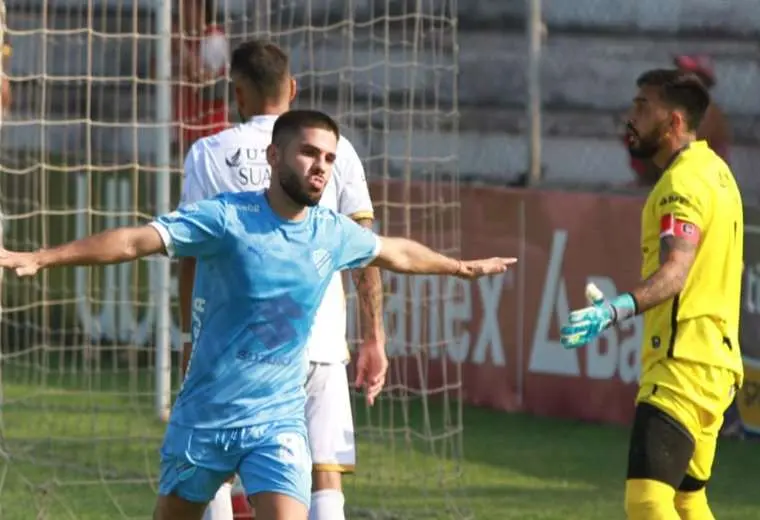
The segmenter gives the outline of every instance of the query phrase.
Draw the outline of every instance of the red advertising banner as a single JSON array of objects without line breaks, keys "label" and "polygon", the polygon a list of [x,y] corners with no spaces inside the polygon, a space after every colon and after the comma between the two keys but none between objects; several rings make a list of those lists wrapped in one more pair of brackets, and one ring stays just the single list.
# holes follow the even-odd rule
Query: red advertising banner
[{"label": "red advertising banner", "polygon": [[641,332],[641,320],[634,320],[617,329],[610,329],[597,341],[577,350],[565,350],[558,341],[558,329],[571,310],[586,305],[584,291],[586,284],[592,281],[606,294],[614,294],[632,287],[639,279],[640,210],[642,202],[639,198],[529,191],[519,195],[526,210],[526,231],[524,239],[530,245],[525,261],[528,267],[525,279],[525,315],[526,338],[530,338],[525,361],[524,407],[528,410],[547,415],[626,423],[632,414],[635,385],[638,375],[638,354]]},{"label": "red advertising banner", "polygon": [[[640,317],[607,331],[599,340],[578,350],[567,351],[560,345],[558,330],[571,310],[585,305],[583,288],[592,281],[607,295],[630,289],[640,278],[640,211],[644,201],[639,197],[462,186],[457,193],[418,182],[409,186],[401,183],[375,187],[376,200],[389,200],[395,203],[377,208],[383,234],[410,236],[443,251],[461,243],[461,257],[518,256],[517,268],[502,276],[470,282],[452,278],[387,276],[386,316],[390,352],[393,356],[390,382],[403,382],[405,387],[422,388],[431,393],[454,388],[459,381],[465,402],[506,410],[525,410],[535,414],[625,424],[631,419],[639,366],[639,350],[643,325]],[[748,378],[737,404],[745,420],[760,432],[760,319],[760,230],[760,212],[754,229],[749,221],[755,217],[748,214],[747,252],[748,262],[743,338]]]},{"label": "red advertising banner", "polygon": [[736,403],[745,431],[751,434],[760,435],[760,210],[754,209],[745,210],[745,266],[740,336],[742,352],[744,357],[745,381],[737,396]]}]

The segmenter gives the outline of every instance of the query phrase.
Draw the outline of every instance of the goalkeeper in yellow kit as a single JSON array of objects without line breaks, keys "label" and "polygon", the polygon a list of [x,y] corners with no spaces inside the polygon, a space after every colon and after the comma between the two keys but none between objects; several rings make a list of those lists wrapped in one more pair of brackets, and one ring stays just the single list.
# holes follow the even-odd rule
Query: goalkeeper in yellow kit
[{"label": "goalkeeper in yellow kit", "polygon": [[627,139],[632,155],[653,160],[663,173],[646,201],[641,221],[642,282],[630,291],[607,301],[601,294],[588,294],[592,306],[572,312],[560,333],[564,348],[577,348],[594,339],[608,327],[643,312],[644,316],[641,375],[629,450],[625,503],[629,520],[714,520],[705,496],[723,416],[744,376],[738,339],[743,246],[743,211],[740,192],[728,165],[702,141],[695,141],[695,132],[710,102],[709,93],[695,76],[674,70],[651,70],[638,78],[638,89],[629,117]]}]

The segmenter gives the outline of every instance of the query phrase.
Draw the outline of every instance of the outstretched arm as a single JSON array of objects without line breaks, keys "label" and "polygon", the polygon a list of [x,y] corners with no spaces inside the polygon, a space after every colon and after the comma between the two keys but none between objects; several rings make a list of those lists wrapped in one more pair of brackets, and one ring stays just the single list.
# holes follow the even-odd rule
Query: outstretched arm
[{"label": "outstretched arm", "polygon": [[[403,238],[379,237],[365,227],[361,227],[343,215],[337,215],[336,249],[335,266],[337,270],[369,266],[382,268],[401,273],[441,275],[454,275],[469,279],[506,272],[509,265],[517,261],[513,258],[494,258],[482,260],[466,261],[457,260],[438,253],[415,241]],[[368,405],[372,405],[383,386],[387,367],[387,360],[383,351],[362,348],[357,359],[357,386],[365,386]]]},{"label": "outstretched arm", "polygon": [[509,266],[517,262],[517,258],[493,258],[464,261],[445,256],[415,241],[403,238],[379,237],[370,230],[360,226],[343,215],[336,215],[334,234],[336,238],[335,261],[335,270],[352,269],[368,265],[407,274],[452,275],[469,279],[506,272]]},{"label": "outstretched arm", "polygon": [[0,255],[0,267],[15,269],[18,276],[32,276],[40,269],[61,266],[99,265],[121,263],[158,253],[165,253],[165,247],[158,230],[152,224],[138,227],[126,227],[109,230],[49,249],[42,249],[35,252],[26,253],[3,251]]},{"label": "outstretched arm", "polygon": [[370,265],[397,272],[413,274],[425,274],[458,275],[461,267],[462,262],[438,253],[415,241],[404,238],[380,237],[380,248],[377,256]]},{"label": "outstretched arm", "polygon": [[401,273],[414,274],[451,275],[470,279],[505,272],[509,266],[516,262],[517,258],[496,258],[468,261],[459,260],[445,256],[413,240],[402,238],[381,237],[378,256],[372,261],[371,265]]},{"label": "outstretched arm", "polygon": [[2,251],[0,255],[0,267],[15,269],[18,276],[32,276],[40,269],[59,266],[98,265],[121,263],[158,253],[181,257],[213,256],[223,247],[226,230],[226,204],[221,198],[201,202],[159,217],[151,224],[139,227],[125,227],[107,231],[50,249],[29,253]]}]

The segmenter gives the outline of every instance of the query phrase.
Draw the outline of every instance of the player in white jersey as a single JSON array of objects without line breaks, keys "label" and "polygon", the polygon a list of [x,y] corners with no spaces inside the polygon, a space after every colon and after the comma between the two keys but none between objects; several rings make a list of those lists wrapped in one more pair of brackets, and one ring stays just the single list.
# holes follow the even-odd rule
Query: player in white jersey
[{"label": "player in white jersey", "polygon": [[[232,55],[230,70],[234,84],[237,104],[244,123],[195,142],[186,158],[181,205],[193,203],[222,193],[259,190],[269,186],[270,174],[265,151],[271,140],[272,128],[277,117],[288,110],[297,89],[290,74],[288,56],[275,44],[259,41],[249,41],[236,48]],[[346,306],[341,275],[336,273],[329,285],[316,317],[307,346],[310,368],[307,383],[307,425],[313,462],[313,490],[310,520],[340,520],[344,518],[344,499],[341,486],[341,473],[353,470],[355,462],[354,433],[346,366],[349,356],[346,340]],[[378,268],[369,267],[352,271],[360,303],[363,343],[359,351],[359,384],[365,387],[368,403],[372,404],[384,383],[387,364],[382,316],[382,286]],[[332,178],[324,190],[320,205],[348,216],[367,228],[372,226],[373,209],[361,161],[350,142],[342,136],[339,140]],[[231,485],[225,484],[208,507],[205,520],[232,520]],[[190,296],[194,273],[193,260],[184,259],[181,268],[180,294],[184,328],[189,329]]]}]

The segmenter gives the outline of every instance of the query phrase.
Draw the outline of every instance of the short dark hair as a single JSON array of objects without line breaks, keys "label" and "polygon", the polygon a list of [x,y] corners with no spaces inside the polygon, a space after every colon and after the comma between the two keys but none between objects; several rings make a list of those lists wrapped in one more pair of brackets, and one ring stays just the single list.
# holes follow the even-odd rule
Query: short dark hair
[{"label": "short dark hair", "polygon": [[283,94],[283,86],[289,75],[289,58],[286,52],[274,43],[262,40],[251,40],[242,43],[235,48],[231,55],[230,70],[231,75],[238,75],[251,83],[265,99],[270,100],[280,99]]},{"label": "short dark hair", "polygon": [[303,129],[310,128],[318,128],[330,131],[335,135],[337,141],[340,137],[339,126],[330,116],[320,111],[314,110],[291,110],[280,115],[275,122],[272,133],[272,142],[275,144],[281,144]]},{"label": "short dark hair", "polygon": [[654,69],[643,73],[636,81],[638,87],[649,86],[657,88],[663,102],[671,107],[684,110],[687,123],[691,131],[697,130],[711,102],[709,91],[696,74],[676,69]]}]

